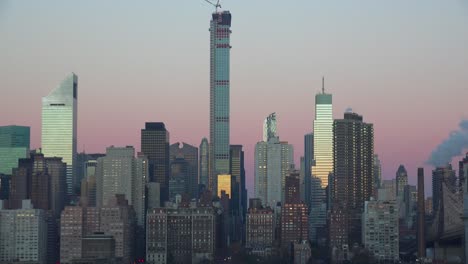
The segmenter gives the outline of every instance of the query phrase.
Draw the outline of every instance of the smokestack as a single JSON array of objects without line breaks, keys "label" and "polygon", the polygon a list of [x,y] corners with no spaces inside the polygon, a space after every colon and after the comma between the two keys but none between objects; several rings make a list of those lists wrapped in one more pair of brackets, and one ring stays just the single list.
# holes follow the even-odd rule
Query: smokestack
[{"label": "smokestack", "polygon": [[427,162],[435,167],[445,166],[447,164],[451,162],[454,157],[458,156],[463,154],[464,149],[468,148],[468,120],[462,120],[459,125],[458,130],[452,131],[447,139],[446,139],[433,150]]},{"label": "smokestack", "polygon": [[418,233],[417,235],[418,239],[417,243],[418,247],[418,258],[426,258],[425,224],[425,204],[424,181],[424,168],[418,168],[418,177],[417,196],[418,194],[417,205],[418,229]]}]

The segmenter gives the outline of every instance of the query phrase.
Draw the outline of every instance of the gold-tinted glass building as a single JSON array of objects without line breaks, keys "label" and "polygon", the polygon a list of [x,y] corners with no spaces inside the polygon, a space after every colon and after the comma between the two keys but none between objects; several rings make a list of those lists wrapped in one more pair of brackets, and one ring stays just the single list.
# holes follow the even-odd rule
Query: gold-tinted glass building
[{"label": "gold-tinted glass building", "polygon": [[218,186],[217,193],[218,197],[221,197],[221,192],[224,191],[231,199],[232,181],[232,176],[229,174],[222,174],[218,175]]}]

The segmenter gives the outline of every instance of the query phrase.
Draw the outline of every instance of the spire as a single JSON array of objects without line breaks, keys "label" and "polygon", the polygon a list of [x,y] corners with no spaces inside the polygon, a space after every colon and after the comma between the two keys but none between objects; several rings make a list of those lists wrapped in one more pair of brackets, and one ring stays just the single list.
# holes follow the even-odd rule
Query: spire
[{"label": "spire", "polygon": [[322,93],[325,94],[324,81],[324,76],[322,76]]}]

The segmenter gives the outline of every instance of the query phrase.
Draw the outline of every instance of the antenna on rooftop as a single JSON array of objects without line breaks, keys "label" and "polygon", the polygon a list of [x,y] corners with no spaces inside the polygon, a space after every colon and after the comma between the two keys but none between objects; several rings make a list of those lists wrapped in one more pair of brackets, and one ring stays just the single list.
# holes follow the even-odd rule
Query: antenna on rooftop
[{"label": "antenna on rooftop", "polygon": [[325,94],[325,93],[324,90],[325,92],[324,83],[324,76],[322,76],[322,93]]},{"label": "antenna on rooftop", "polygon": [[215,7],[216,12],[218,12],[218,8],[221,8],[220,0],[217,0],[216,3],[212,1],[208,0],[205,0],[205,1]]}]

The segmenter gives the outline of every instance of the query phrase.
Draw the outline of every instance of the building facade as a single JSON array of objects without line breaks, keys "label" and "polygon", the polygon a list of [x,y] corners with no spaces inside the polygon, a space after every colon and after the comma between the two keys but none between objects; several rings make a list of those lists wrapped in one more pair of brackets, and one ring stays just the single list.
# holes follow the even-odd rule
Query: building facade
[{"label": "building facade", "polygon": [[195,207],[178,207],[158,208],[149,210],[147,215],[146,246],[146,262],[152,264],[162,264],[171,262],[178,263],[198,263],[203,260],[214,260],[216,241],[216,211],[211,207]]},{"label": "building facade", "polygon": [[77,132],[78,78],[74,73],[70,73],[60,84],[60,85],[47,96],[42,98],[42,151],[45,157],[61,157],[67,165],[67,175],[66,179],[67,187],[67,195],[74,195],[74,188],[79,187],[80,183],[76,181],[76,171],[77,147]]},{"label": "building facade", "polygon": [[11,210],[4,210],[0,208],[0,263],[29,263],[46,264],[47,258],[47,227],[45,211],[40,209],[33,209],[31,201],[23,200],[21,209]]},{"label": "building facade", "polygon": [[160,184],[160,200],[163,202],[168,200],[169,196],[169,177],[170,171],[169,148],[169,132],[166,128],[164,123],[160,122],[150,122],[145,124],[145,128],[141,130],[141,152],[148,158],[149,164],[149,182],[156,182]]},{"label": "building facade", "polygon": [[210,117],[209,161],[209,184],[208,188],[215,194],[217,189],[217,176],[220,174],[229,174],[230,148],[230,74],[230,47],[231,21],[232,17],[230,11],[220,11],[212,14],[212,18],[210,22]]},{"label": "building facade", "polygon": [[261,256],[265,257],[271,255],[273,252],[275,237],[275,230],[276,226],[275,218],[276,218],[273,210],[269,208],[255,207],[250,207],[247,214],[246,225],[246,247],[252,254]]},{"label": "building facade", "polygon": [[362,225],[363,235],[363,243],[366,249],[373,253],[374,257],[379,261],[395,262],[399,261],[399,233],[398,208],[395,201],[373,201],[365,201]]},{"label": "building facade", "polygon": [[22,126],[0,126],[0,174],[11,175],[13,168],[18,168],[18,159],[22,158],[26,158],[29,156],[30,142],[30,127]]},{"label": "building facade", "polygon": [[199,184],[204,186],[204,188],[208,188],[209,170],[209,146],[207,138],[203,138],[199,147],[199,174],[198,176]]},{"label": "building facade", "polygon": [[335,120],[333,128],[334,136],[334,165],[333,202],[333,206],[340,206],[346,210],[348,214],[348,233],[349,245],[356,243],[361,244],[362,237],[361,226],[361,220],[365,201],[369,201],[373,193],[374,181],[373,161],[374,149],[374,144],[373,125],[364,123],[362,116],[351,112],[346,112],[343,119]]}]

